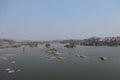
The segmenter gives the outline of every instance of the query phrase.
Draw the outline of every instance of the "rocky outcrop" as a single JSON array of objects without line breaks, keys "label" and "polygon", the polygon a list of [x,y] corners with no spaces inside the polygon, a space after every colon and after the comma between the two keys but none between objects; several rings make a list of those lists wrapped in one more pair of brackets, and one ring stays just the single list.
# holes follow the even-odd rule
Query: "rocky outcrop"
[{"label": "rocky outcrop", "polygon": [[106,61],[108,58],[103,56],[104,57],[100,57],[100,60]]}]

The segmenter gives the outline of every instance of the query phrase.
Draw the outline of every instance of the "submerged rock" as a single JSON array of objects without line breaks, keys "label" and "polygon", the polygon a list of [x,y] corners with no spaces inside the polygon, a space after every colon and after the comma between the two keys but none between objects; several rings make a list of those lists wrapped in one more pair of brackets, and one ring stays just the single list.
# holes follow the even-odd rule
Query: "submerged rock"
[{"label": "submerged rock", "polygon": [[105,61],[109,58],[102,56],[104,57],[100,57],[101,60]]},{"label": "submerged rock", "polygon": [[16,64],[16,61],[12,61],[12,62],[9,63],[11,64]]},{"label": "submerged rock", "polygon": [[22,47],[22,50],[25,51],[27,49],[24,47]]},{"label": "submerged rock", "polygon": [[15,72],[15,70],[9,70],[8,73],[11,74]]},{"label": "submerged rock", "polygon": [[6,57],[0,57],[0,59],[4,60],[8,60],[8,58]]},{"label": "submerged rock", "polygon": [[76,57],[82,58],[86,58],[88,56],[77,54]]},{"label": "submerged rock", "polygon": [[80,55],[80,58],[86,58],[88,56],[82,55]]},{"label": "submerged rock", "polygon": [[76,57],[80,57],[80,54],[77,54]]},{"label": "submerged rock", "polygon": [[58,57],[58,59],[62,60],[66,60],[66,57]]},{"label": "submerged rock", "polygon": [[52,60],[57,59],[55,58],[57,57],[53,56],[49,58],[51,59],[49,60]]},{"label": "submerged rock", "polygon": [[43,56],[46,58],[49,58],[49,56],[47,55]]},{"label": "submerged rock", "polygon": [[57,52],[53,54],[55,55],[53,56],[61,56],[61,53]]},{"label": "submerged rock", "polygon": [[20,72],[22,70],[18,69],[17,72]]},{"label": "submerged rock", "polygon": [[7,60],[11,58],[13,58],[17,55],[15,54],[4,54],[0,56],[0,59],[3,60]]},{"label": "submerged rock", "polygon": [[8,68],[4,70],[9,71],[12,69]]}]

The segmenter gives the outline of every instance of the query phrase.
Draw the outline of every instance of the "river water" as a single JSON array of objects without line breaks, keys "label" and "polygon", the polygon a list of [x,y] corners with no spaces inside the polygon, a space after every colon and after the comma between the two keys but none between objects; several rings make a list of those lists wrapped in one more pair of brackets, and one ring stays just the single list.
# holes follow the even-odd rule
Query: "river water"
[{"label": "river water", "polygon": [[[57,49],[62,55],[65,58],[63,59],[52,59],[50,58],[54,55],[46,53],[47,48],[43,47],[45,46],[40,46],[36,48],[26,48],[25,52],[24,50],[23,52],[22,48],[14,48],[0,49],[0,80],[120,80],[120,47],[99,46],[78,46],[75,48],[65,48],[63,44],[52,44],[52,47]],[[15,70],[15,72],[11,74],[8,74],[6,70],[5,69],[9,68]],[[109,59],[106,61],[102,61],[99,59],[101,56],[105,56]],[[85,58],[80,58],[75,56],[78,54],[88,56]],[[16,64],[10,64],[11,61],[16,61]]]}]

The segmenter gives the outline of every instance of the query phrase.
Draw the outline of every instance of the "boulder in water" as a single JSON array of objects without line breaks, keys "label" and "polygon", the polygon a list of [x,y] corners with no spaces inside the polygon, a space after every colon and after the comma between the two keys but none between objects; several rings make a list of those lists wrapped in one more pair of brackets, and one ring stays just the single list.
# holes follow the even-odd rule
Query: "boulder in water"
[{"label": "boulder in water", "polygon": [[8,73],[11,74],[15,72],[15,70],[9,70]]},{"label": "boulder in water", "polygon": [[100,57],[101,60],[105,61],[109,58],[102,56],[104,57]]},{"label": "boulder in water", "polygon": [[12,62],[9,63],[11,64],[16,64],[16,61],[12,61]]}]

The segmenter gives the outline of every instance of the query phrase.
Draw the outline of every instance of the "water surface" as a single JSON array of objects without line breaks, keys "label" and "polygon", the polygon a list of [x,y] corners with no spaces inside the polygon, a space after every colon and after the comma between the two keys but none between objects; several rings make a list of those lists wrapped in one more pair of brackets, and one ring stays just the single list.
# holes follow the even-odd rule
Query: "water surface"
[{"label": "water surface", "polygon": [[[35,48],[28,48],[24,51],[22,51],[22,48],[14,48],[0,49],[0,80],[120,80],[120,47],[116,47],[100,46],[78,46],[75,48],[65,48],[64,45],[60,44],[54,44],[51,46],[55,48],[67,59],[62,60],[58,59],[52,60],[49,58],[54,55],[46,53],[47,48],[46,48],[43,46],[42,46]],[[15,70],[21,70],[16,72],[12,74],[8,74],[5,70],[7,68],[11,68]],[[88,56],[84,59],[76,57],[76,54],[82,54]],[[102,61],[98,58],[102,56],[104,56],[108,57],[108,60],[106,61]],[[15,61],[18,62],[14,65],[10,64],[11,61]],[[4,56],[6,58],[7,56],[7,60],[4,60]]]}]

